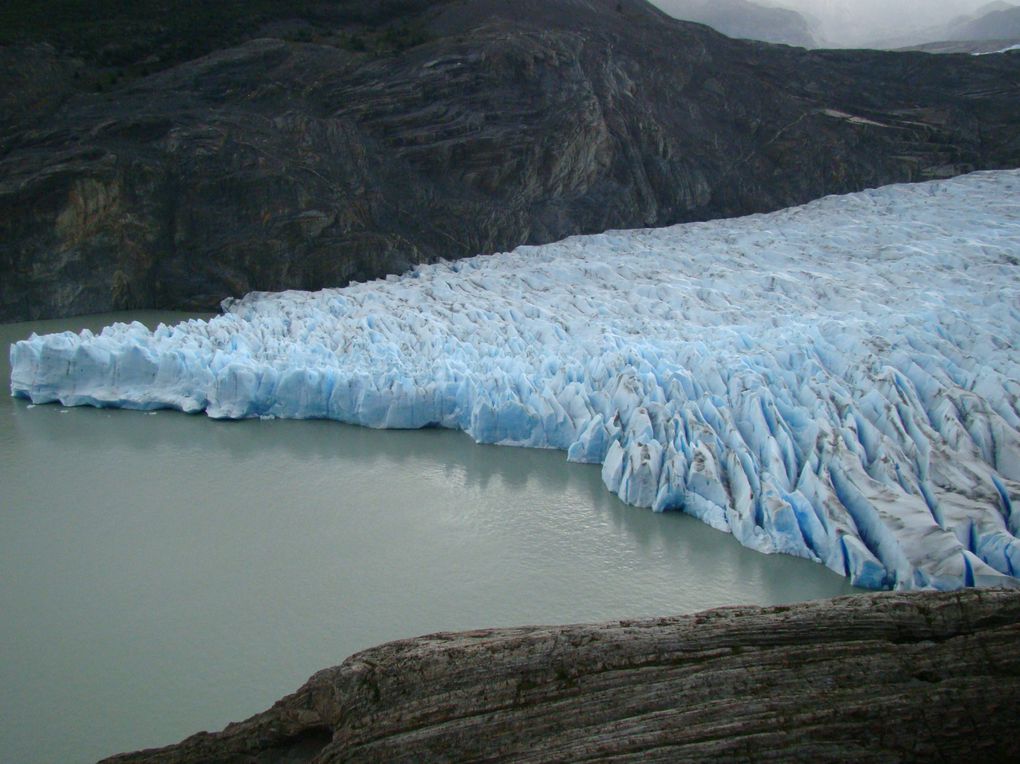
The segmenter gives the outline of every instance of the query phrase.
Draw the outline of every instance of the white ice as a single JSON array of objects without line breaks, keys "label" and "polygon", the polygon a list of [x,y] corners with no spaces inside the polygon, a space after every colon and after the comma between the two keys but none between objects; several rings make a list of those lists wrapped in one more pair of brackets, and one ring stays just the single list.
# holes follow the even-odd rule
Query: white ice
[{"label": "white ice", "polygon": [[149,331],[139,323],[31,338],[11,346],[12,393],[33,401],[145,409],[174,408],[218,418],[268,417],[327,418],[373,427],[416,428],[432,425],[463,430],[479,442],[564,449],[570,461],[601,463],[604,483],[625,502],[658,510],[683,510],[761,552],[783,552],[817,560],[866,588],[1019,586],[1020,460],[1020,171],[1001,171],[918,185],[899,185],[823,200],[777,213],[653,230],[619,231],[420,268],[401,277],[317,292],[255,293],[225,304],[224,316]]}]

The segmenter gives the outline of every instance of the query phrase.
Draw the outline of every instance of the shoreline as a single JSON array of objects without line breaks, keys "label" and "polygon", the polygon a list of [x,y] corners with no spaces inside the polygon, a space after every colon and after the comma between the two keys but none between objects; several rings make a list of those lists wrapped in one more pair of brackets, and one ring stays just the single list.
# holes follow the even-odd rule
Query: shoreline
[{"label": "shoreline", "polygon": [[316,673],[301,688],[263,712],[216,733],[198,733],[173,746],[114,756],[105,762],[289,761],[514,760],[537,761],[599,759],[694,761],[710,759],[855,760],[989,757],[1007,761],[1020,755],[1020,741],[1012,734],[1020,691],[1020,591],[971,589],[953,592],[886,592],[774,607],[726,607],[690,615],[583,625],[524,627],[435,634],[387,643],[353,655],[340,665]]}]

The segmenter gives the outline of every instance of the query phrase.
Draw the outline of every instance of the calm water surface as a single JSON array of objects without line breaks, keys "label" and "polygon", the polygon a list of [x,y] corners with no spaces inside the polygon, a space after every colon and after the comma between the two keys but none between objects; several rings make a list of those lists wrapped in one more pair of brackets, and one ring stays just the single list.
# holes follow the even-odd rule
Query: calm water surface
[{"label": "calm water surface", "polygon": [[[266,708],[315,672],[379,642],[436,631],[540,623],[564,623],[679,613],[728,604],[769,604],[832,596],[854,591],[844,580],[813,562],[746,551],[729,536],[679,514],[659,515],[624,505],[602,486],[599,467],[567,464],[562,452],[479,446],[463,434],[446,431],[374,431],[322,421],[213,421],[201,416],[32,405],[0,395],[0,762],[90,761],[116,752],[170,743],[201,729],[216,729]],[[38,333],[107,325],[115,320],[178,321],[184,315],[146,312],[0,326],[4,392],[9,392],[8,343]]]}]

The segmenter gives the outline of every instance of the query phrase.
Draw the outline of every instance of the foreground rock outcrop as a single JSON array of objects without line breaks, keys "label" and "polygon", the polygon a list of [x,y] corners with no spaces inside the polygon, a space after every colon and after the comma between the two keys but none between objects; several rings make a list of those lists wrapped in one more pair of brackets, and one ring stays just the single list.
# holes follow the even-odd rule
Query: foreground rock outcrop
[{"label": "foreground rock outcrop", "polygon": [[1020,55],[936,57],[906,53],[812,51],[729,39],[704,27],[673,20],[642,0],[467,0],[460,2],[393,3],[384,26],[309,42],[260,38],[143,76],[96,84],[103,92],[85,92],[75,84],[93,77],[82,63],[41,42],[0,48],[0,322],[141,307],[207,309],[248,291],[341,286],[442,257],[449,259],[612,228],[652,226],[778,209],[831,193],[986,169],[1020,166]]},{"label": "foreground rock outcrop", "polygon": [[645,761],[753,760],[848,761],[1008,761],[1020,757],[1020,742],[1015,733],[1017,705],[1020,701],[1020,592],[967,590],[953,593],[888,593],[769,608],[734,607],[685,616],[594,625],[501,629],[434,635],[386,644],[354,655],[340,666],[317,673],[306,685],[265,712],[214,734],[200,733],[173,747],[113,757],[110,762],[480,761],[484,760],[547,761],[603,759]]}]

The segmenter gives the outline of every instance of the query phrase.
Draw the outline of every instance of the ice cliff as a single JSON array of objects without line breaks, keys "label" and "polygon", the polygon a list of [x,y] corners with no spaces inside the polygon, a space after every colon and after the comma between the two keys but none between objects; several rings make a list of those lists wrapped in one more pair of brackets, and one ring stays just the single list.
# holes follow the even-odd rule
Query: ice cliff
[{"label": "ice cliff", "polygon": [[605,485],[630,505],[688,512],[761,552],[783,552],[817,560],[866,588],[1019,586],[1020,410],[1020,171],[1000,171],[917,185],[898,185],[820,201],[771,214],[650,230],[618,231],[415,269],[404,276],[317,292],[254,293],[226,304],[224,316],[149,330],[139,324],[117,324],[101,331],[34,336],[11,347],[12,394],[32,401],[145,409],[172,408],[218,417],[328,418],[372,427],[415,428],[432,425],[463,430],[479,442],[564,449],[570,461],[601,463]]}]

